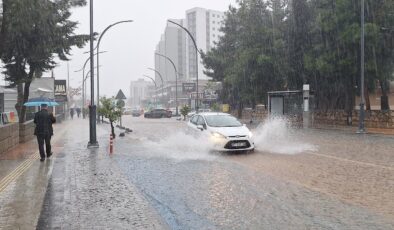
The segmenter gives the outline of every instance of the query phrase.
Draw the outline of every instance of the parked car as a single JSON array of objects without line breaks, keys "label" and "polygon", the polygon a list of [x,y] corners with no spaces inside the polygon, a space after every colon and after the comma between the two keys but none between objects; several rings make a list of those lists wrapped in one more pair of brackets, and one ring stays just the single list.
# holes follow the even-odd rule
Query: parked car
[{"label": "parked car", "polygon": [[171,118],[172,116],[172,112],[168,110],[164,109],[153,109],[153,110],[146,112],[144,115],[145,118]]},{"label": "parked car", "polygon": [[[176,108],[169,108],[168,110],[172,112],[172,116],[176,116]],[[180,109],[182,108],[178,108],[178,116],[180,116]]]},{"label": "parked car", "polygon": [[208,140],[212,143],[200,143],[203,144],[212,144],[214,150],[221,151],[254,151],[254,146],[253,135],[249,129],[235,118],[229,114],[223,113],[208,112],[204,113],[200,113],[195,115],[189,120],[188,125],[188,129],[192,132],[196,133],[199,135],[204,135],[209,138],[198,138],[195,140]]}]

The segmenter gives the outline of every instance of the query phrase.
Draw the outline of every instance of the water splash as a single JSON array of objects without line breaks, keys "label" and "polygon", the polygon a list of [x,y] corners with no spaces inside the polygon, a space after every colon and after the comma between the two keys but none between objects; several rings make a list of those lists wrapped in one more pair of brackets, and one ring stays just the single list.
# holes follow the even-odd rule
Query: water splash
[{"label": "water splash", "polygon": [[181,161],[190,160],[205,160],[209,161],[213,160],[218,157],[210,152],[212,148],[211,142],[203,135],[191,135],[184,132],[175,132],[159,139],[154,141],[150,140],[144,141],[144,145],[150,150],[149,153],[151,157],[166,157]]},{"label": "water splash", "polygon": [[283,118],[273,118],[267,120],[254,131],[255,138],[254,138],[256,150],[267,152],[282,154],[288,154],[290,155],[302,153],[308,151],[317,151],[317,146],[309,143],[306,143],[296,136],[298,134],[297,130],[291,128],[289,121]]}]

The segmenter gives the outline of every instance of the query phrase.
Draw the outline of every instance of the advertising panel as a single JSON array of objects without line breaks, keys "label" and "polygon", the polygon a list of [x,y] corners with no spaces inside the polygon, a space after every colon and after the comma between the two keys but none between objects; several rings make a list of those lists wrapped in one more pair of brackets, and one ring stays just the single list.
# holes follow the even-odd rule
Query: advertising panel
[{"label": "advertising panel", "polygon": [[182,83],[182,87],[183,93],[188,93],[195,92],[196,90],[196,83]]},{"label": "advertising panel", "polygon": [[66,102],[67,100],[67,84],[66,80],[55,80],[55,90],[54,88],[55,94],[55,100],[58,102]]}]

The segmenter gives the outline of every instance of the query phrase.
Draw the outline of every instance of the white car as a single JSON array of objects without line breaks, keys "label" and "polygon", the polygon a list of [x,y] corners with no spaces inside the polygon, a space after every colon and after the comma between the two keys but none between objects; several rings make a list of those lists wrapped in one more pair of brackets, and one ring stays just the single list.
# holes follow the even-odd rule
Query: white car
[{"label": "white car", "polygon": [[[187,117],[190,118],[197,113],[196,112],[195,110],[190,112],[187,114]],[[199,111],[198,109],[199,113],[211,112],[211,109],[199,109]]]},{"label": "white car", "polygon": [[254,145],[253,136],[250,130],[246,126],[242,124],[234,117],[230,115],[225,113],[206,112],[204,113],[195,114],[189,121],[188,124],[188,129],[195,133],[201,134],[209,139],[210,144],[212,144],[214,150],[221,151],[254,151]]}]

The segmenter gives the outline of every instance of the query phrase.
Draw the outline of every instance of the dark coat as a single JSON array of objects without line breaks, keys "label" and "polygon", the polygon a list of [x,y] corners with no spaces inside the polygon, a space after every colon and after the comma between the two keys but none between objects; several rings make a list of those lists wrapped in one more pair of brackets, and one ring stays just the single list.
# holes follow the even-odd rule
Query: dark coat
[{"label": "dark coat", "polygon": [[53,134],[53,129],[52,124],[57,122],[56,121],[56,120],[52,113],[49,113],[46,109],[42,109],[42,110],[36,113],[35,112],[34,122],[36,125],[34,133],[34,135],[48,135],[48,134],[52,136]]}]

